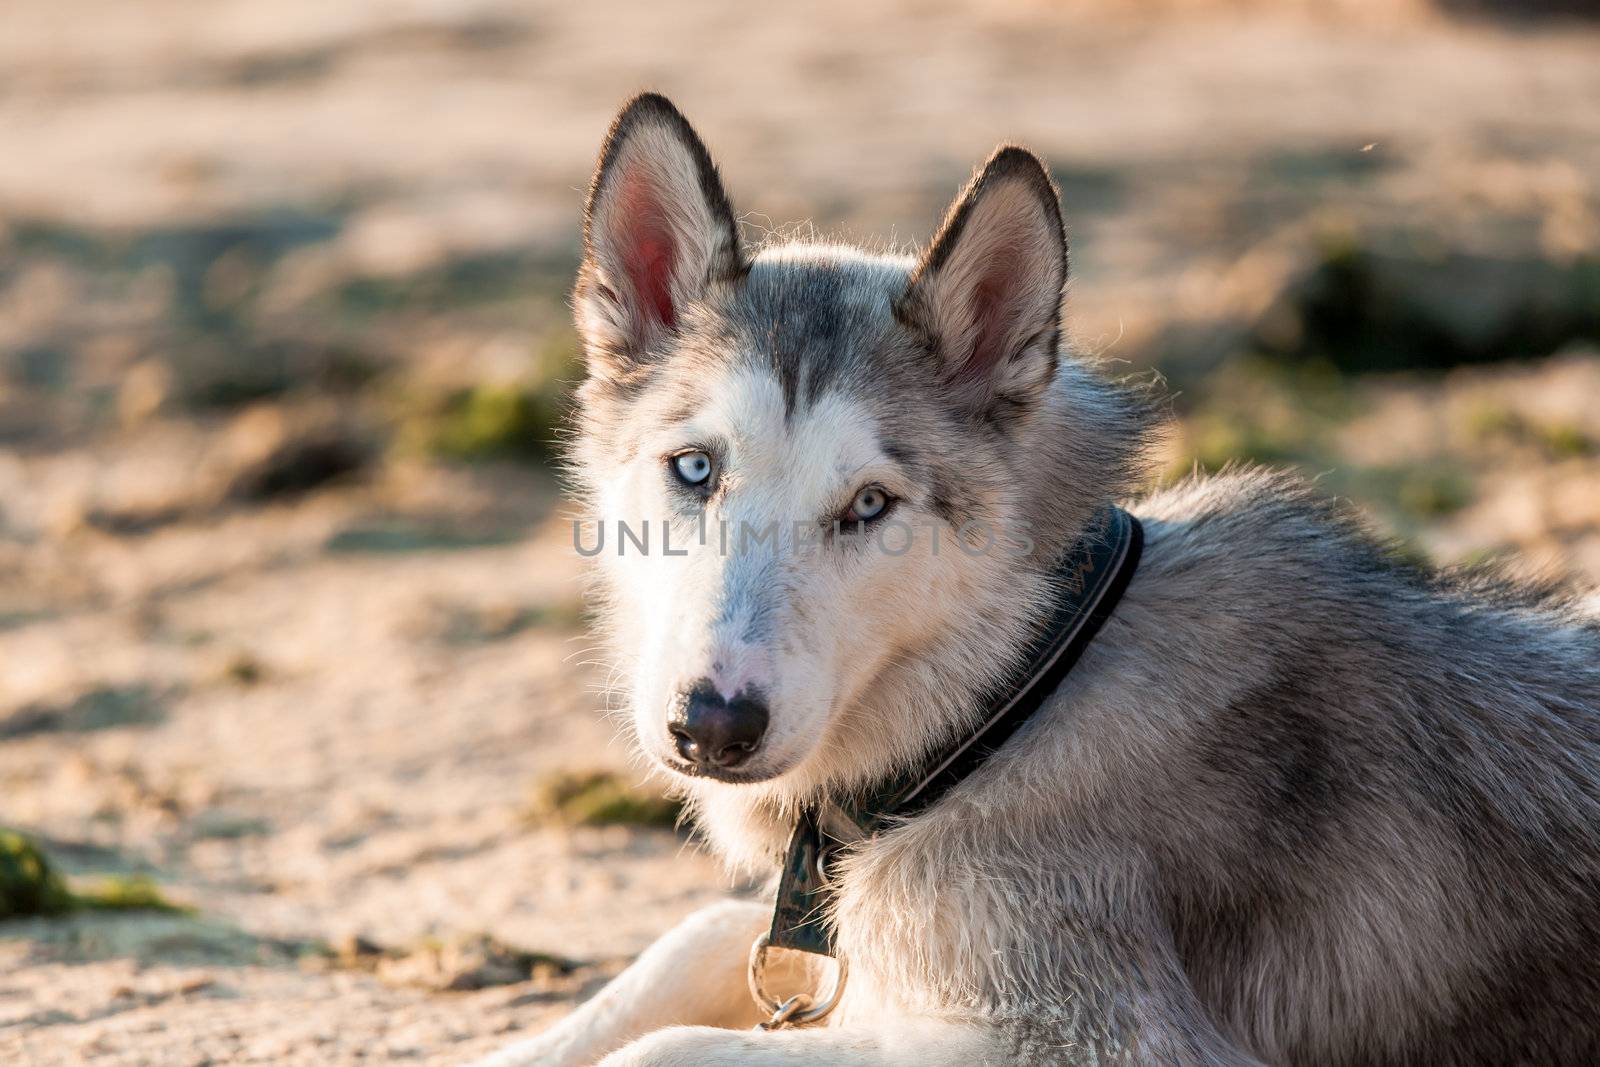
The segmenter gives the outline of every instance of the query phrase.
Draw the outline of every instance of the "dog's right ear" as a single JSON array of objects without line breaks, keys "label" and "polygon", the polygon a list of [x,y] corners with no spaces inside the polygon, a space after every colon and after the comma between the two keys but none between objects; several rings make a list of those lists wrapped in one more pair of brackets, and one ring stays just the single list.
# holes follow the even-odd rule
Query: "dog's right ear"
[{"label": "dog's right ear", "polygon": [[713,281],[736,276],[743,269],[736,221],[708,151],[685,118],[666,97],[648,92],[633,99],[618,114],[605,140],[587,199],[584,236],[585,252],[576,292],[576,324],[585,342],[592,372],[608,376],[630,370],[659,353],[659,342],[675,329],[687,305],[701,297]]}]

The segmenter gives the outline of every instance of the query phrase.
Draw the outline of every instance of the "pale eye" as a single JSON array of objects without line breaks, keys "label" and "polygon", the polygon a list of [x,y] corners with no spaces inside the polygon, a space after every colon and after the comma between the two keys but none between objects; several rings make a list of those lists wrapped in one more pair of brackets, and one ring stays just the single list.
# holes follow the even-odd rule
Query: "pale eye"
[{"label": "pale eye", "polygon": [[700,486],[705,484],[712,475],[713,463],[710,455],[703,451],[694,450],[671,456],[671,465],[678,479],[689,486]]},{"label": "pale eye", "polygon": [[864,522],[869,521],[883,514],[889,505],[890,497],[882,488],[875,486],[868,486],[859,491],[852,502],[846,521],[853,522]]}]

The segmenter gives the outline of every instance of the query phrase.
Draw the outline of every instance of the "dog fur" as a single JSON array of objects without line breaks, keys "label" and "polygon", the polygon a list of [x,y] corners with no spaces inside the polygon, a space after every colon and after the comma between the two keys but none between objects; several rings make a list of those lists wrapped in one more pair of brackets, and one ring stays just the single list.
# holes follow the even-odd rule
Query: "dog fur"
[{"label": "dog fur", "polygon": [[[693,916],[556,1028],[488,1060],[496,1065],[974,1067],[999,1064],[1576,1065],[1600,1060],[1600,619],[1563,595],[1402,563],[1343,509],[1282,474],[1239,469],[1153,493],[1130,506],[1146,525],[1145,557],[1123,601],[1067,680],[1015,739],[935,807],[846,853],[833,925],[852,970],[841,1008],[824,1026],[761,1033],[743,980],[749,943],[770,921],[770,901],[726,903]],[[976,698],[1008,668],[1052,596],[1050,563],[1101,506],[1139,491],[1153,425],[1148,405],[1064,347],[1059,323],[1067,253],[1056,193],[1042,164],[1021,148],[1003,148],[974,176],[921,260],[783,243],[747,254],[714,166],[696,134],[666,99],[646,94],[626,105],[607,138],[591,192],[576,306],[591,371],[581,391],[574,471],[593,515],[664,521],[685,554],[603,551],[598,569],[626,705],[644,753],[678,773],[700,827],[734,868],[773,872],[799,807],[879,780],[967,728]],[[766,698],[772,724],[748,766],[708,777],[674,754],[666,728],[673,703],[700,678]],[[825,528],[864,483],[882,485],[913,535],[897,557]],[[705,520],[784,525],[771,541],[734,553],[694,541]],[[665,467],[685,446],[716,457],[716,490],[697,499]],[[1017,552],[951,551],[976,525],[1029,531]],[[793,960],[794,983],[825,985],[827,966]]]}]

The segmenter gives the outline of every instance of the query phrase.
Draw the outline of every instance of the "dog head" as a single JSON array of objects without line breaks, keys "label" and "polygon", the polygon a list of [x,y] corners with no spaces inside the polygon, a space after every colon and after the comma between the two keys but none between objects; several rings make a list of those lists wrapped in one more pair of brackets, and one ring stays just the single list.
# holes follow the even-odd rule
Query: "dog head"
[{"label": "dog head", "polygon": [[628,104],[610,128],[590,190],[575,313],[588,358],[574,466],[589,503],[582,550],[599,557],[625,696],[643,751],[673,771],[700,781],[806,790],[866,780],[920,754],[958,725],[971,690],[1004,671],[1047,590],[1042,565],[1100,501],[1121,460],[1090,403],[1078,405],[1077,441],[1063,435],[1058,384],[1093,377],[1060,361],[1060,310],[1068,256],[1056,191],[1039,159],[1019,147],[1001,148],[977,171],[922,257],[874,256],[838,246],[780,245],[747,255],[719,175],[695,131],[665,98],[646,94]]}]

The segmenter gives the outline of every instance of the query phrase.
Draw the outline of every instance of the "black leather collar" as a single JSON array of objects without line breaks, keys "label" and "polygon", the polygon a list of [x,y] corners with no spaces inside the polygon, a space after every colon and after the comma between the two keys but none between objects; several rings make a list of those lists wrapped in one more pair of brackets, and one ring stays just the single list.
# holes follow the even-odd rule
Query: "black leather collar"
[{"label": "black leather collar", "polygon": [[1099,515],[1082,538],[1064,555],[1057,571],[1061,593],[1055,611],[1012,678],[999,686],[985,702],[981,725],[905,774],[882,784],[865,797],[804,812],[794,831],[783,867],[768,944],[830,956],[835,953],[828,919],[833,889],[825,877],[829,858],[836,852],[934,804],[993,755],[1056,690],[1116,606],[1138,566],[1144,536],[1137,518],[1112,506]]}]

